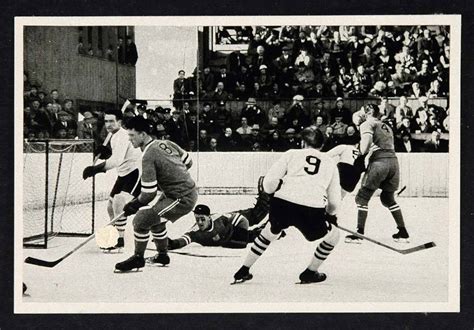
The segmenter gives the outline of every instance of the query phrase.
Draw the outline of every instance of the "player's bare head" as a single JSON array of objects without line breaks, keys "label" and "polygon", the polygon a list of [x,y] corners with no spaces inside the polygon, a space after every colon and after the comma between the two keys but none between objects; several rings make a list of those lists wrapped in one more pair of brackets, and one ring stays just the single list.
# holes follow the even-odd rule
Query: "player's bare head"
[{"label": "player's bare head", "polygon": [[116,132],[121,126],[121,122],[123,118],[123,115],[121,111],[116,109],[110,109],[105,111],[104,116],[105,127],[108,132]]},{"label": "player's bare head", "polygon": [[142,147],[148,142],[150,138],[149,133],[150,135],[151,128],[149,122],[144,118],[140,116],[136,116],[129,119],[127,123],[126,127],[128,131],[129,139],[132,144],[135,148]]},{"label": "player's bare head", "polygon": [[366,116],[370,116],[376,118],[378,118],[380,115],[380,110],[378,106],[374,104],[367,104],[364,108],[364,109]]},{"label": "player's bare head", "polygon": [[316,129],[312,127],[307,127],[301,132],[301,136],[303,141],[306,148],[311,148],[320,149],[322,146],[324,139],[322,132],[318,129]]},{"label": "player's bare head", "polygon": [[208,206],[203,204],[197,204],[195,208],[193,212],[194,212],[195,220],[197,225],[202,232],[202,230],[206,230],[211,226],[210,210]]}]

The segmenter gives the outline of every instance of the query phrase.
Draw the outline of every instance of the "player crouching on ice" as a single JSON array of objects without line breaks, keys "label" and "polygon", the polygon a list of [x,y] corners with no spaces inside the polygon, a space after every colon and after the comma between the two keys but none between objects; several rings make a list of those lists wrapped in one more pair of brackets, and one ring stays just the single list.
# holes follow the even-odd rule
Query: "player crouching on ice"
[{"label": "player crouching on ice", "polygon": [[334,248],[339,240],[339,230],[331,224],[336,224],[337,219],[336,215],[341,199],[341,193],[338,169],[333,159],[324,153],[319,151],[323,142],[323,134],[318,130],[309,127],[302,130],[302,138],[306,148],[289,150],[271,167],[263,181],[263,186],[266,193],[274,195],[270,202],[269,221],[260,234],[254,241],[246,258],[243,265],[234,275],[235,284],[241,282],[252,279],[253,275],[249,272],[250,268],[278,236],[282,230],[292,226],[296,227],[308,241],[313,241],[323,238],[317,246],[309,265],[299,276],[301,283],[311,283],[324,281],[327,276],[323,273],[319,273],[318,269]]},{"label": "player crouching on ice", "polygon": [[[124,210],[125,216],[136,214],[133,221],[135,244],[134,255],[128,259],[115,265],[115,269],[120,272],[124,272],[144,267],[145,263],[144,254],[151,233],[158,252],[153,261],[163,265],[169,264],[170,260],[168,253],[168,240],[166,226],[166,221],[174,222],[194,209],[198,196],[196,186],[188,171],[192,164],[189,154],[173,142],[166,140],[153,140],[150,134],[150,124],[142,117],[133,117],[127,123],[127,127],[129,138],[134,147],[140,147],[143,151],[142,161],[141,192],[139,196],[125,205]],[[156,199],[159,186],[162,194]]]}]

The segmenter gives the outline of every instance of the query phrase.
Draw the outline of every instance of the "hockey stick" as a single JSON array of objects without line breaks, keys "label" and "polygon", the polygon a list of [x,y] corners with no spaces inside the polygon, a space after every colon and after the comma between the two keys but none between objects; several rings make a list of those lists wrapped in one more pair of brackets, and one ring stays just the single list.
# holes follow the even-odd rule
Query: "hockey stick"
[{"label": "hockey stick", "polygon": [[405,186],[407,185],[403,186],[401,190],[397,193],[397,196],[401,196],[399,195],[401,194],[406,190],[407,186]]},{"label": "hockey stick", "polygon": [[[168,253],[170,253],[188,256],[192,257],[211,258],[236,258],[240,256],[233,256],[215,255],[206,255],[193,253],[189,252],[177,251],[173,250],[169,250]],[[148,248],[146,249],[148,250],[155,251],[156,253],[156,249]]]},{"label": "hockey stick", "polygon": [[[112,136],[112,133],[108,133],[108,134],[102,145],[102,146],[106,146],[109,142]],[[93,165],[95,165],[99,159],[101,155],[100,153],[97,155],[96,155],[93,161]]]},{"label": "hockey stick", "polygon": [[341,225],[337,225],[336,227],[353,235],[366,240],[373,243],[391,250],[397,252],[401,254],[408,254],[422,250],[431,248],[436,246],[437,245],[433,242],[426,243],[421,245],[406,249],[397,249],[391,246],[385,244],[353,231],[340,226]]},{"label": "hockey stick", "polygon": [[[31,257],[27,257],[24,262],[30,264],[38,266],[46,267],[51,268],[55,266],[71,255],[85,245],[95,237],[95,233],[93,233],[84,241],[60,258],[56,260],[52,261],[48,261]],[[110,225],[114,223],[121,217],[125,214],[123,212],[110,221],[107,225]]]}]

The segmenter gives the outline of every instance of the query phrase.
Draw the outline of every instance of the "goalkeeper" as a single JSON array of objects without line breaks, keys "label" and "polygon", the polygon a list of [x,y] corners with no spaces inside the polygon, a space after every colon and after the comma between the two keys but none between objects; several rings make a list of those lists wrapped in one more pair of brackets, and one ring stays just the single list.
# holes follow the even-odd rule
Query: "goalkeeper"
[{"label": "goalkeeper", "polygon": [[[84,180],[99,173],[108,171],[115,168],[117,172],[118,176],[110,194],[107,209],[110,219],[113,219],[121,213],[124,207],[133,197],[137,197],[140,193],[140,176],[139,167],[141,156],[141,150],[138,148],[134,148],[129,140],[127,131],[122,126],[123,115],[121,111],[117,110],[107,110],[105,113],[105,127],[111,137],[108,143],[97,148],[95,154],[105,161],[96,165],[86,167],[83,172],[83,176]],[[124,247],[124,234],[127,218],[124,216],[117,220],[114,224],[119,234],[119,237],[116,246],[106,249],[111,250]]]}]

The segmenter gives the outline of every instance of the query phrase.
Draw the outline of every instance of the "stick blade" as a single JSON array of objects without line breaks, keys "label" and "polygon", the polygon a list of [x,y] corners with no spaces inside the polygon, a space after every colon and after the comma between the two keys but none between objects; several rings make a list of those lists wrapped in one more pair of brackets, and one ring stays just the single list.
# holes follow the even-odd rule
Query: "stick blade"
[{"label": "stick blade", "polygon": [[47,261],[31,257],[27,257],[24,262],[30,264],[38,266],[46,267],[51,268],[57,265],[61,260],[53,261]]},{"label": "stick blade", "polygon": [[423,250],[425,250],[436,246],[435,242],[429,242],[415,247],[400,251],[403,254],[408,254]]}]

